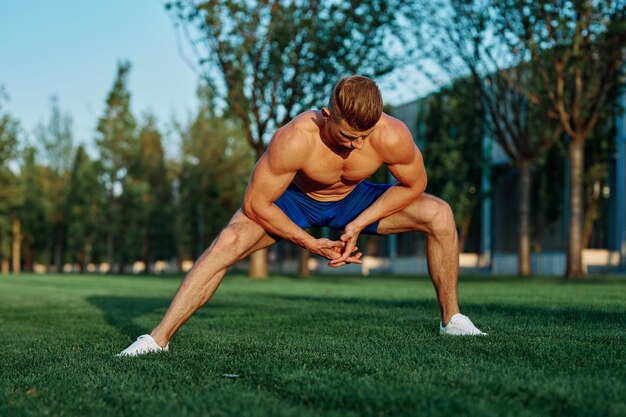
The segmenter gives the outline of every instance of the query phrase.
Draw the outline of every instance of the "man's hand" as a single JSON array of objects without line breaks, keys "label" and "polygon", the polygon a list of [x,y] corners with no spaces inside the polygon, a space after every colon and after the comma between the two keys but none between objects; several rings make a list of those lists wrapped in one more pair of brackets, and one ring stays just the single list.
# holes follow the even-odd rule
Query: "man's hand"
[{"label": "man's hand", "polygon": [[[338,267],[350,263],[356,263],[361,264],[362,262],[360,259],[362,255],[361,253],[354,254],[358,249],[355,245],[351,252],[345,257],[344,256],[346,243],[342,241],[334,241],[323,238],[320,239],[316,239],[316,245],[311,251],[330,260],[329,261],[329,266],[334,267]],[[339,261],[343,256],[345,259]]]},{"label": "man's hand", "polygon": [[313,252],[330,260],[337,258],[341,256],[344,243],[340,241],[333,241],[325,238],[321,238],[315,240],[315,247],[309,249]]},{"label": "man's hand", "polygon": [[348,263],[355,263],[362,264],[362,253],[358,252],[354,254],[358,249],[357,245],[357,240],[361,230],[352,224],[348,224],[340,238],[340,242],[344,245],[340,256],[333,259],[329,262],[329,267],[337,267],[342,266]]}]

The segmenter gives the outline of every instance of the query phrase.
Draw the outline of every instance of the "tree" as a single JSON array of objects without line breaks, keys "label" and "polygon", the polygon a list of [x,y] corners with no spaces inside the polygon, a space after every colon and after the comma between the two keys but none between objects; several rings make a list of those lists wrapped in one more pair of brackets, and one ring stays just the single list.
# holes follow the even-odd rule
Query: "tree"
[{"label": "tree", "polygon": [[532,272],[530,259],[531,241],[530,218],[532,172],[537,162],[559,137],[561,130],[552,123],[547,116],[529,105],[528,98],[510,84],[524,82],[528,89],[538,94],[544,87],[527,65],[510,51],[506,32],[498,30],[496,23],[497,17],[494,1],[488,0],[463,1],[459,0],[444,0],[425,5],[421,2],[411,17],[416,24],[416,32],[422,60],[427,59],[434,62],[453,78],[464,78],[469,74],[480,94],[480,102],[483,106],[491,136],[500,146],[520,173],[518,271],[521,276],[527,276]]},{"label": "tree", "polygon": [[161,134],[157,128],[155,116],[148,114],[143,121],[139,134],[139,147],[138,158],[131,173],[133,177],[145,184],[145,192],[142,197],[145,214],[140,225],[143,230],[139,230],[141,254],[141,258],[146,266],[146,271],[150,272],[151,266],[156,259],[169,259],[174,251],[174,244],[175,240],[173,224],[174,212],[171,177],[167,170]]},{"label": "tree", "polygon": [[4,111],[3,107],[4,103],[8,101],[8,95],[5,90],[4,86],[0,85],[0,167],[6,167],[7,162],[11,160],[16,154],[18,142],[19,124],[9,113]]},{"label": "tree", "polygon": [[65,236],[67,225],[67,215],[65,203],[68,190],[67,186],[73,147],[72,122],[71,117],[61,111],[57,97],[52,97],[51,102],[51,115],[47,124],[39,123],[36,129],[35,133],[42,150],[43,162],[46,172],[44,176],[43,193],[47,213],[51,226],[49,245],[49,253],[53,255],[53,262],[57,272],[61,272],[63,267],[63,254],[65,243]]},{"label": "tree", "polygon": [[617,116],[615,112],[619,106],[614,105],[601,115],[596,128],[592,131],[585,147],[584,204],[584,215],[582,247],[587,249],[591,242],[595,224],[602,216],[605,207],[608,203],[609,193],[609,179],[610,163],[616,152],[615,146],[616,128],[614,121]]},{"label": "tree", "polygon": [[[351,0],[342,2],[310,0],[278,1],[216,0],[204,1],[182,0],[167,3],[166,8],[193,48],[201,73],[223,101],[229,114],[236,118],[244,132],[244,136],[259,158],[265,150],[270,133],[290,120],[298,113],[326,103],[332,87],[340,76],[359,73],[373,77],[382,75],[393,69],[396,58],[385,41],[395,23],[395,11],[402,0],[364,1]],[[251,276],[267,276],[266,252],[264,252],[252,258]]]},{"label": "tree", "polygon": [[428,156],[425,160],[428,176],[428,191],[448,202],[452,208],[459,231],[459,248],[463,250],[468,233],[475,214],[481,203],[481,174],[485,161],[482,149],[482,143],[485,127],[480,121],[484,119],[479,93],[469,79],[462,79],[454,82],[448,87],[444,88],[427,99],[425,111],[419,116],[418,125],[423,126],[424,154]]},{"label": "tree", "polygon": [[22,243],[25,269],[27,271],[32,271],[34,261],[46,264],[49,262],[48,247],[48,238],[50,226],[44,195],[44,180],[46,176],[46,169],[37,163],[36,154],[37,150],[33,147],[29,147],[24,150],[24,155],[20,175],[20,183],[22,190],[24,201],[24,207],[29,208],[26,210],[22,210],[19,215],[22,227],[23,239]]},{"label": "tree", "polygon": [[[131,66],[129,62],[118,63],[116,76],[112,87],[107,96],[105,110],[98,123],[96,143],[100,152],[100,160],[103,170],[103,180],[107,196],[107,203],[105,215],[107,250],[107,257],[112,273],[116,258],[116,244],[120,245],[120,237],[123,231],[121,227],[121,221],[123,217],[122,196],[129,165],[137,142],[136,135],[136,121],[130,109],[130,101],[131,95],[127,87],[127,79]],[[123,270],[124,259],[120,257],[118,270]]]},{"label": "tree", "polygon": [[524,80],[507,80],[509,84],[522,94],[544,114],[557,120],[567,136],[569,167],[569,225],[566,276],[571,278],[584,276],[582,262],[584,201],[583,195],[584,181],[584,155],[585,145],[603,112],[610,106],[621,82],[620,75],[624,67],[626,38],[626,2],[622,0],[595,1],[591,0],[565,1],[500,0],[495,2],[497,15],[497,29],[506,34],[507,46],[515,62],[524,63],[532,74],[536,74],[542,82],[542,88],[538,90],[530,87]]},{"label": "tree", "polygon": [[0,267],[2,273],[7,273],[9,269],[9,259],[12,248],[12,238],[13,222],[16,217],[21,197],[17,179],[15,175],[11,170],[8,163],[16,158],[18,151],[18,139],[20,131],[19,124],[8,112],[4,111],[3,106],[6,101],[8,101],[8,96],[3,86],[0,85]]},{"label": "tree", "polygon": [[94,248],[102,222],[102,212],[105,207],[106,197],[106,191],[103,185],[99,180],[99,171],[98,164],[90,159],[82,145],[76,149],[69,177],[67,198],[65,203],[69,219],[67,227],[67,249],[71,262],[77,264],[80,272],[84,271],[87,264],[93,260]]},{"label": "tree", "polygon": [[181,137],[181,158],[178,179],[180,221],[185,225],[183,251],[187,256],[198,257],[227,223],[232,215],[240,206],[245,187],[245,179],[249,177],[254,158],[252,151],[243,139],[243,132],[233,120],[216,113],[214,101],[210,89],[201,88],[198,93],[200,104],[198,111],[186,125],[177,124],[177,130]]}]

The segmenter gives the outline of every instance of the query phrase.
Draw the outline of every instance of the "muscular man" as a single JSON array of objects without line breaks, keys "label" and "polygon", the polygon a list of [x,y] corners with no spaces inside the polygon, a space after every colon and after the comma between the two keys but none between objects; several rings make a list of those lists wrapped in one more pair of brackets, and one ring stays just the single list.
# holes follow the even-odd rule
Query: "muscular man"
[{"label": "muscular man", "polygon": [[[384,235],[412,231],[424,233],[427,238],[427,255],[429,274],[436,290],[441,314],[440,333],[454,335],[484,335],[467,317],[459,313],[457,297],[458,262],[458,244],[455,224],[451,210],[447,203],[424,192],[427,180],[422,157],[404,123],[382,112],[383,104],[379,89],[371,79],[361,76],[352,76],[340,80],[334,89],[327,108],[302,113],[276,132],[265,153],[256,164],[245,194],[242,208],[189,271],[161,322],[147,335],[142,336],[119,355],[132,356],[149,352],[167,350],[170,339],[185,321],[211,298],[229,267],[255,251],[272,245],[279,239],[286,239],[327,259],[332,267],[362,262],[356,244],[360,233]],[[314,226],[326,226],[344,231],[339,241],[313,237],[304,230]],[[392,184],[373,184],[366,181],[384,163],[398,182]]]}]

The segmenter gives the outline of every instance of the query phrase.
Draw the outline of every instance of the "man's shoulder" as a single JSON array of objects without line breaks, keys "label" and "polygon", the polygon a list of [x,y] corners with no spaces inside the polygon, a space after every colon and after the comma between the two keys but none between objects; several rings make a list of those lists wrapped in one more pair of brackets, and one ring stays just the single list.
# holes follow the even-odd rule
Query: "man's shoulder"
[{"label": "man's shoulder", "polygon": [[383,113],[379,122],[376,135],[372,139],[372,145],[385,163],[390,164],[402,163],[411,160],[416,150],[416,146],[412,134],[404,122],[387,114]]},{"label": "man's shoulder", "polygon": [[317,125],[317,115],[314,111],[302,112],[288,123],[277,130],[268,147],[268,152],[271,156],[270,160],[283,159],[287,158],[295,162],[301,163],[308,159],[315,145],[315,135],[319,135],[319,125]]},{"label": "man's shoulder", "polygon": [[288,128],[296,130],[299,130],[304,133],[305,132],[312,134],[319,133],[320,125],[322,121],[322,117],[320,112],[316,110],[309,110],[301,113],[294,117],[290,122],[286,124],[283,128]]},{"label": "man's shoulder", "polygon": [[280,143],[280,147],[290,144],[290,146],[302,147],[312,143],[316,136],[319,136],[320,127],[319,122],[320,115],[314,111],[308,111],[299,114],[286,124],[277,130],[272,142]]},{"label": "man's shoulder", "polygon": [[413,142],[413,138],[409,129],[405,123],[398,119],[385,113],[383,113],[376,129],[377,133],[376,138],[384,145],[390,145],[398,142],[409,141]]},{"label": "man's shoulder", "polygon": [[408,129],[407,125],[402,121],[388,114],[383,112],[379,123],[385,128],[391,130],[399,130],[403,132],[406,129]]}]

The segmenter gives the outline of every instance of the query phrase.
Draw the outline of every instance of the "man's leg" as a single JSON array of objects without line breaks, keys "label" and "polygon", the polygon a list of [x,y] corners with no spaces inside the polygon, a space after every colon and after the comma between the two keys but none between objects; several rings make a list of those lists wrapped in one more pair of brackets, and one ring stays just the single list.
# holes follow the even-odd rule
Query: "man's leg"
[{"label": "man's leg", "polygon": [[231,220],[227,226],[195,263],[184,279],[161,322],[152,330],[151,335],[160,346],[166,346],[176,331],[190,318],[192,314],[207,302],[215,292],[228,268],[235,263],[255,251],[271,245],[277,241],[267,234],[263,228],[238,211]]},{"label": "man's leg", "polygon": [[457,287],[459,264],[459,256],[458,241],[455,222],[452,212],[448,204],[444,201],[428,194],[422,194],[416,201],[401,211],[381,220],[378,227],[378,233],[384,235],[412,231],[417,231],[425,234],[427,239],[427,260],[429,273],[436,290],[442,319],[444,325],[448,323],[451,317],[459,312],[457,292]]}]

